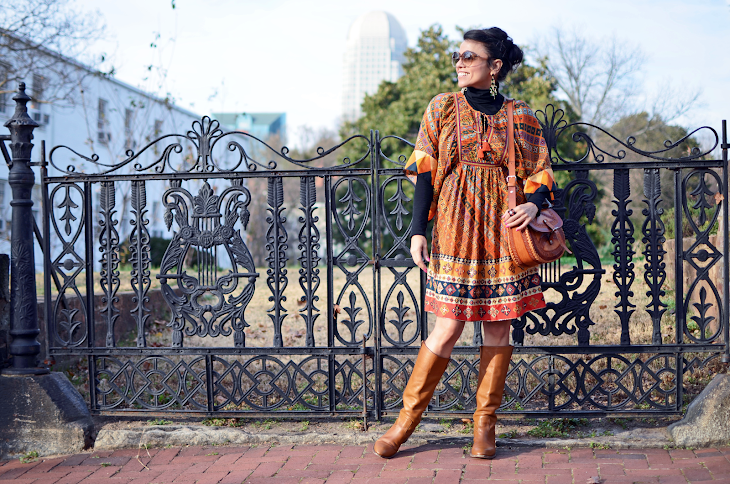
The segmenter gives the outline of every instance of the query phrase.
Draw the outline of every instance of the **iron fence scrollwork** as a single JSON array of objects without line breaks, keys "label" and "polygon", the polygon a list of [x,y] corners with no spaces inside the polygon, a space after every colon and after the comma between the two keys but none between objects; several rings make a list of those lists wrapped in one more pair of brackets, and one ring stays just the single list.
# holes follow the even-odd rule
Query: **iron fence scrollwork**
[{"label": "iron fence scrollwork", "polygon": [[[412,263],[409,246],[413,185],[401,172],[413,144],[399,136],[355,135],[329,149],[319,148],[312,159],[294,159],[287,148],[277,149],[247,133],[225,132],[218,121],[205,117],[184,134],[167,134],[151,141],[137,152],[127,151],[120,162],[108,163],[65,146],[54,146],[42,164],[46,320],[49,352],[88,358],[90,405],[94,413],[170,412],[211,415],[347,415],[379,418],[397,412],[420,342],[428,336],[429,317],[424,311],[425,275]],[[635,137],[622,141],[599,127],[567,122],[562,110],[549,106],[537,114],[555,171],[567,171],[571,180],[556,193],[555,208],[563,218],[566,238],[574,256],[544,270],[543,288],[548,296],[548,306],[513,322],[514,355],[508,375],[502,412],[538,416],[660,414],[681,413],[685,374],[728,358],[728,286],[720,287],[710,274],[719,267],[728,275],[728,241],[710,238],[718,223],[727,231],[727,133],[703,127],[657,150],[639,148]],[[476,324],[471,344],[457,347],[428,411],[434,415],[467,415],[474,404],[481,332]],[[595,341],[595,303],[604,285],[612,283],[620,342],[608,345]],[[600,203],[613,202],[611,229],[612,261],[598,251],[589,234]],[[661,173],[673,173],[675,239],[673,260],[667,260],[668,249]],[[15,217],[14,207],[12,268],[22,276],[33,233]],[[158,268],[154,267],[151,238],[158,202],[169,239]],[[34,350],[35,333],[16,324],[14,356],[22,368]],[[701,129],[715,139],[713,148],[672,154]],[[28,123],[23,140],[11,142],[14,171],[30,156]],[[632,340],[635,318],[645,310],[651,326],[649,341]],[[643,176],[643,210],[633,214],[631,173]],[[613,189],[602,193],[596,181],[595,173],[613,174]],[[162,318],[152,301],[158,290],[169,314]],[[579,146],[577,160],[560,151],[561,142]],[[22,280],[14,279],[15,303],[24,301]],[[646,284],[648,303],[639,306],[638,284]],[[121,304],[122,285],[131,291],[131,308]],[[18,236],[29,235],[30,244],[15,245],[17,223]],[[683,223],[692,234],[687,243],[681,239]],[[716,146],[722,149],[722,159],[710,158]],[[673,263],[675,279],[668,278],[667,263]],[[674,325],[674,334],[663,332],[668,321]],[[132,339],[117,336],[124,327]]]}]

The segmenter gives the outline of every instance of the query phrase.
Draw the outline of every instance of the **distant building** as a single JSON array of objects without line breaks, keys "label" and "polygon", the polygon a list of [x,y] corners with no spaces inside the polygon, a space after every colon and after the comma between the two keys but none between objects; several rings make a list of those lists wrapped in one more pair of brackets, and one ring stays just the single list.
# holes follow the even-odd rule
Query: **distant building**
[{"label": "distant building", "polygon": [[403,73],[401,66],[404,60],[403,54],[407,48],[407,39],[404,29],[394,16],[384,11],[374,11],[361,16],[351,25],[348,35],[344,57],[342,104],[343,117],[348,120],[353,120],[362,116],[361,105],[366,94],[372,94],[377,91],[378,85],[384,80],[395,82]]},{"label": "distant building", "polygon": [[269,140],[274,136],[278,137],[278,144],[281,145],[285,144],[286,136],[286,113],[212,113],[213,118],[218,120],[223,125],[229,126],[234,129],[248,133],[263,141]]},{"label": "distant building", "polygon": [[[78,73],[79,80],[72,95],[76,102],[44,102],[49,83],[56,82],[58,75],[53,69],[33,71],[24,80],[32,100],[28,105],[29,114],[40,126],[34,130],[33,162],[41,159],[41,141],[45,141],[46,157],[54,146],[65,145],[88,158],[95,154],[101,162],[109,165],[118,163],[127,158],[127,150],[138,152],[158,137],[171,133],[185,134],[201,121],[202,116],[116,79],[105,76],[76,61],[46,49],[42,54],[61,60],[68,72]],[[147,228],[151,236],[171,238],[173,233],[164,222],[165,207],[161,196],[170,185],[164,180],[151,180],[146,183],[148,198],[146,217],[149,221]],[[8,182],[8,167],[0,162],[0,253],[10,253],[11,227],[10,188]],[[102,169],[69,150],[59,148],[53,158],[54,164],[47,167],[49,176],[62,176],[65,168],[71,164],[80,173],[96,173]],[[132,230],[129,202],[130,181],[117,181],[115,185],[117,229],[123,242]],[[143,166],[149,166],[159,159],[165,146],[176,141],[168,139],[153,145],[135,159]],[[100,200],[99,184],[92,184],[91,200],[94,242],[98,244],[100,227],[98,223]],[[38,226],[42,228],[40,168],[35,166],[36,182],[32,194],[34,215]],[[12,92],[0,93],[0,125],[12,116],[15,106]],[[184,153],[171,153],[170,163],[184,165],[194,147],[191,141],[181,141]],[[52,259],[62,251],[63,243],[52,228],[50,240]],[[39,244],[35,244],[35,263],[37,272],[43,271],[43,257]],[[231,159],[235,156],[222,147],[216,150],[216,158]],[[223,181],[213,180],[210,184],[218,192],[225,187]],[[134,173],[134,163],[129,163],[117,173]],[[81,207],[83,203],[78,194],[72,190],[73,203]],[[100,259],[93,247],[95,271],[100,269]],[[76,208],[74,223],[78,224],[82,208]],[[76,250],[83,255],[83,237]],[[184,182],[193,189],[197,188],[194,182]],[[8,134],[7,128],[0,127],[2,134]],[[53,216],[57,219],[60,215],[57,209]],[[18,87],[14,85],[7,88],[14,91]]]}]

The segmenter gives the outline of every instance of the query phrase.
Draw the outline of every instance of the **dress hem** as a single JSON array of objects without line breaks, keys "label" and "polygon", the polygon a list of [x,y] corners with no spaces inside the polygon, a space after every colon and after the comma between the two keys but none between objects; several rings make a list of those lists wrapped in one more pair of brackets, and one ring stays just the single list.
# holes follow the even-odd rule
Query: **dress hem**
[{"label": "dress hem", "polygon": [[454,304],[438,301],[431,297],[426,297],[424,310],[437,316],[460,321],[483,321],[492,322],[510,320],[518,318],[529,312],[536,310],[545,308],[546,304],[542,292],[513,302],[489,306],[467,306],[459,304]]}]

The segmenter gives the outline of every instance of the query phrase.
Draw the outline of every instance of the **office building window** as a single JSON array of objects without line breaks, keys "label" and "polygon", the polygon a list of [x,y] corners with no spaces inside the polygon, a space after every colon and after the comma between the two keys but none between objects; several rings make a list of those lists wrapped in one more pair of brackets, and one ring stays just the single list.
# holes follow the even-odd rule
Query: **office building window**
[{"label": "office building window", "polygon": [[33,74],[32,81],[32,93],[31,108],[35,110],[41,110],[41,102],[44,96],[45,78],[38,74]]},{"label": "office building window", "polygon": [[[0,62],[0,80],[3,84],[3,88],[0,90],[4,90],[8,89],[9,83],[8,75],[9,69],[7,65]],[[8,110],[10,97],[8,93],[2,92],[0,95],[0,113],[4,113]]]},{"label": "office building window", "polygon": [[99,97],[98,102],[97,122],[98,134],[97,138],[99,143],[106,145],[111,139],[111,133],[107,129],[108,101]]},{"label": "office building window", "polygon": [[130,108],[125,109],[124,120],[125,144],[125,149],[129,150],[135,148],[132,134],[133,112]]}]

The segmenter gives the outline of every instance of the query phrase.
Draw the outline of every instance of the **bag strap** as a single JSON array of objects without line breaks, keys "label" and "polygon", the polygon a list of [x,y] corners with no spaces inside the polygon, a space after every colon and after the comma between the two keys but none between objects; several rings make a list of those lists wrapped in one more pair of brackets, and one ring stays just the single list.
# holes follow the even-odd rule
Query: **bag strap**
[{"label": "bag strap", "polygon": [[457,157],[459,161],[462,153],[461,140],[461,126],[459,104],[458,93],[454,92],[454,98],[456,114],[456,118],[457,128],[456,133],[458,150]]},{"label": "bag strap", "polygon": [[513,99],[508,99],[505,101],[507,104],[507,116],[508,120],[507,139],[508,161],[508,175],[507,179],[508,193],[508,207],[513,210],[516,206],[516,173],[515,162],[514,139],[514,120],[513,107],[514,103]]}]

